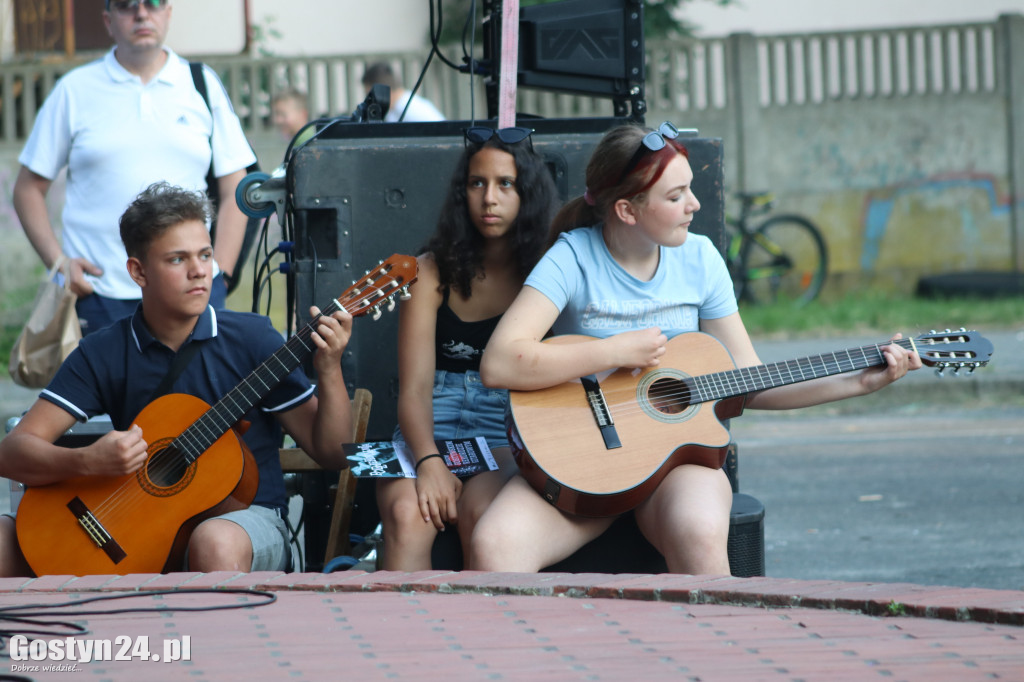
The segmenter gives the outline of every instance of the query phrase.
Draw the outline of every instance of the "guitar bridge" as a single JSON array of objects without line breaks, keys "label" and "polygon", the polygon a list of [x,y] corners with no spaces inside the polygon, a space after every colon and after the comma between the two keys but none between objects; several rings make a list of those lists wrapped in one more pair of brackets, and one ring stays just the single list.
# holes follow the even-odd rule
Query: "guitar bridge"
[{"label": "guitar bridge", "polygon": [[72,512],[81,527],[95,544],[104,551],[113,563],[117,564],[126,557],[126,553],[123,549],[103,526],[80,498],[76,496],[67,505],[68,509]]},{"label": "guitar bridge", "polygon": [[596,423],[602,435],[606,449],[613,449],[622,447],[613,419],[603,392],[595,375],[581,378],[581,382],[586,394],[588,404],[589,404]]}]

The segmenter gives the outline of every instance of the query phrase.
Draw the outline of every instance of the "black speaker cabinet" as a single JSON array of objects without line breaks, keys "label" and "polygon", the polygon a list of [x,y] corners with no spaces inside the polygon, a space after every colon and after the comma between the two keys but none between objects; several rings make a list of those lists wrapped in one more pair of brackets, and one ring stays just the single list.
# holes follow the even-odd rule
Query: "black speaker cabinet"
[{"label": "black speaker cabinet", "polygon": [[[380,261],[395,253],[417,255],[433,231],[450,178],[464,145],[463,130],[471,124],[467,120],[435,123],[335,123],[295,154],[288,170],[295,231],[294,302],[301,315],[314,303],[322,307]],[[367,437],[373,440],[389,440],[397,420],[396,403],[398,388],[396,352],[397,316],[393,312],[374,322],[366,317],[358,319],[342,365],[349,388],[364,387],[373,392],[373,407]],[[585,168],[595,144],[610,127],[627,123],[623,118],[595,118],[591,119],[521,119],[517,124],[533,128],[532,145],[547,161],[563,200],[583,194]],[[693,188],[702,205],[691,229],[708,235],[724,250],[721,140],[692,137],[685,139],[695,174]]]}]

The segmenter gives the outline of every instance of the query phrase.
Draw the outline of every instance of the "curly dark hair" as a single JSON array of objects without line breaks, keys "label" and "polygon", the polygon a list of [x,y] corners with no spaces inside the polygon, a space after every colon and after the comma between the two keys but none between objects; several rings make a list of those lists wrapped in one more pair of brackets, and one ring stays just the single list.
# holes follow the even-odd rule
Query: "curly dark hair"
[{"label": "curly dark hair", "polygon": [[471,221],[467,204],[467,185],[469,162],[474,155],[484,148],[494,148],[510,154],[514,160],[517,174],[516,189],[520,199],[520,208],[514,225],[513,252],[510,256],[517,263],[520,274],[524,280],[545,250],[545,239],[557,206],[558,199],[553,177],[542,156],[534,151],[528,140],[510,144],[503,143],[495,136],[481,144],[469,144],[461,156],[450,181],[448,192],[441,210],[436,231],[422,251],[433,255],[438,268],[441,288],[453,288],[466,297],[471,296],[472,280],[483,272],[483,251],[484,239]]}]

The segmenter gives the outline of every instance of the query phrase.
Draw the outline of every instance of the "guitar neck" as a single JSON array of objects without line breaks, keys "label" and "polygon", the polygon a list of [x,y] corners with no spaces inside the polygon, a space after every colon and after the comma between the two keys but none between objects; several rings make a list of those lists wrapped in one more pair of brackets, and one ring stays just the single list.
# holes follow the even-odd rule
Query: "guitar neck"
[{"label": "guitar neck", "polygon": [[299,366],[316,349],[311,337],[318,325],[320,317],[328,316],[344,307],[337,300],[333,300],[320,314],[288,340],[265,361],[175,439],[175,445],[190,462],[194,461],[257,404],[286,377]]},{"label": "guitar neck", "polygon": [[734,369],[690,378],[685,381],[695,402],[707,402],[750,393],[772,388],[886,364],[881,348],[888,345],[898,345],[908,350],[915,350],[914,341],[910,339],[901,339],[890,342],[875,344],[791,360]]}]

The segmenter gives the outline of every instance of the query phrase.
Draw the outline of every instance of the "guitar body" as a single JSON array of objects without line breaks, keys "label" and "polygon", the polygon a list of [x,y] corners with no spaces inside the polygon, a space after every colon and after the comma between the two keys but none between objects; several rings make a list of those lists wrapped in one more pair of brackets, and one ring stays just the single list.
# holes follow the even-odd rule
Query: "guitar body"
[{"label": "guitar body", "polygon": [[[608,448],[581,382],[570,382],[539,391],[512,391],[506,419],[512,449],[523,477],[547,500],[563,511],[584,516],[611,516],[630,510],[649,496],[672,468],[688,463],[721,468],[731,436],[720,420],[741,413],[743,398],[689,404],[679,390],[679,379],[718,369],[733,369],[735,365],[727,350],[715,338],[703,333],[688,333],[670,340],[660,366],[645,370],[618,369],[606,377],[597,377],[621,446]],[[561,336],[550,339],[545,343],[577,343],[591,339],[584,336]]]},{"label": "guitar body", "polygon": [[[16,524],[19,545],[35,575],[56,574],[78,575],[152,573],[180,569],[189,533],[201,520],[224,512],[247,507],[255,496],[259,478],[255,460],[236,432],[231,428],[190,464],[180,461],[170,467],[165,447],[210,408],[203,400],[189,395],[170,394],[153,401],[135,418],[148,445],[149,456],[145,466],[133,474],[116,477],[81,476],[50,485],[27,488],[17,511]],[[96,527],[84,525],[70,507],[78,500],[121,551],[106,543],[102,547],[95,539]]]}]

